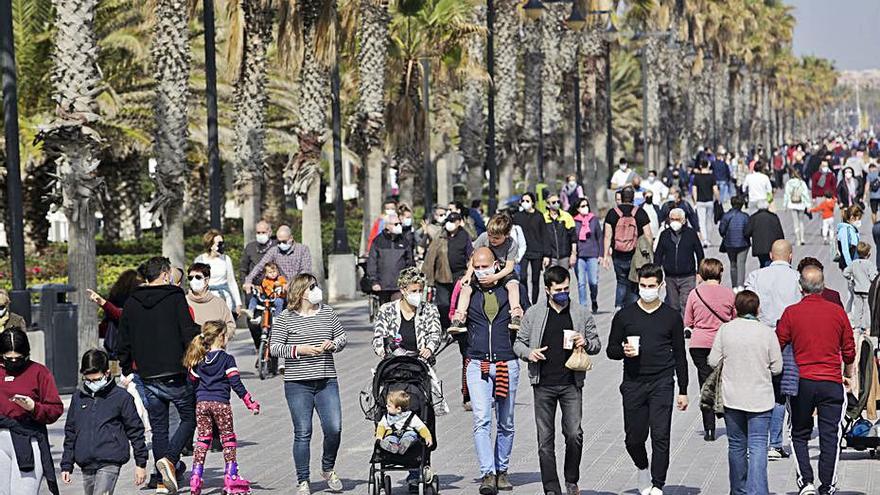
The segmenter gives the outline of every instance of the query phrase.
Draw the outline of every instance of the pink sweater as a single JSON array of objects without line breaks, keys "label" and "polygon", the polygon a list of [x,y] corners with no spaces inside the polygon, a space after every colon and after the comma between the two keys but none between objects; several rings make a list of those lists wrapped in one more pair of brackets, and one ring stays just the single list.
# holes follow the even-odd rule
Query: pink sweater
[{"label": "pink sweater", "polygon": [[[691,292],[687,300],[684,318],[684,325],[693,329],[689,345],[693,348],[711,348],[717,331],[721,324],[736,318],[736,311],[734,306],[735,294],[731,289],[720,285],[702,283]],[[719,320],[706,305],[707,305],[725,320]],[[701,302],[699,295],[706,303]]]}]

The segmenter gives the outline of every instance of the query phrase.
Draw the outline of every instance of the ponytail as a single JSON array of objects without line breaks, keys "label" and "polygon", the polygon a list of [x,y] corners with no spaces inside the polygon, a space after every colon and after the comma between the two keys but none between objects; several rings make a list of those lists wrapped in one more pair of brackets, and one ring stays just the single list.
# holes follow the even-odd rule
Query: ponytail
[{"label": "ponytail", "polygon": [[185,354],[183,361],[183,365],[189,369],[193,368],[203,360],[217,339],[224,337],[226,330],[226,324],[222,321],[208,321],[203,324],[201,333],[194,338],[190,343]]}]

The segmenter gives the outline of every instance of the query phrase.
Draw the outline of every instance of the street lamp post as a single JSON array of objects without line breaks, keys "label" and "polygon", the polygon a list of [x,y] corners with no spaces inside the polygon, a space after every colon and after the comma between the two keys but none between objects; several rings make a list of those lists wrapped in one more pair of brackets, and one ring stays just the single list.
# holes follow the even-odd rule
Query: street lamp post
[{"label": "street lamp post", "polygon": [[331,101],[333,152],[334,186],[334,202],[335,224],[333,242],[333,254],[350,254],[350,250],[345,225],[345,208],[343,196],[343,182],[341,132],[340,84],[338,53],[331,73]]},{"label": "street lamp post", "polygon": [[11,311],[23,316],[29,325],[31,321],[30,298],[26,286],[25,261],[23,227],[23,206],[20,159],[17,96],[17,78],[15,58],[11,0],[0,0],[0,77],[2,84],[4,124],[5,136],[7,197],[10,223],[7,228],[10,238],[9,242],[11,253],[12,276]]},{"label": "street lamp post", "polygon": [[612,105],[611,55],[612,44],[617,30],[611,22],[607,32],[607,47],[605,53],[605,63],[604,72],[606,88],[605,95],[606,125],[606,158],[608,173],[608,185],[610,185],[611,178],[614,172],[613,126]]}]

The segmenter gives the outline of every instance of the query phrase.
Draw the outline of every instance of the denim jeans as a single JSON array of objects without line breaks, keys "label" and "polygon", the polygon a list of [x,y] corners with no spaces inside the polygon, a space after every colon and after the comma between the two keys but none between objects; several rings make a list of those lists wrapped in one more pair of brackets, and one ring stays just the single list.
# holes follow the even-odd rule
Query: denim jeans
[{"label": "denim jeans", "polygon": [[535,417],[537,432],[539,464],[544,492],[562,494],[557,469],[555,450],[555,422],[557,406],[561,409],[561,420],[562,432],[565,442],[564,475],[566,483],[578,483],[583,444],[583,432],[581,424],[583,403],[582,402],[582,388],[575,385],[539,385],[533,386]]},{"label": "denim jeans", "polygon": [[284,382],[284,391],[294,428],[293,458],[296,468],[297,482],[309,481],[310,473],[310,445],[313,429],[313,412],[317,411],[323,434],[322,471],[327,472],[334,469],[341,438],[341,405],[337,380],[333,378],[314,380],[290,381]]},{"label": "denim jeans", "polygon": [[633,287],[634,284],[628,279],[632,261],[632,257],[628,257],[612,256],[612,259],[616,278],[615,307],[619,308],[634,303],[637,299],[637,294]]},{"label": "denim jeans", "polygon": [[120,465],[104,465],[94,471],[83,471],[83,487],[85,495],[113,495],[116,486],[120,471]]},{"label": "denim jeans", "polygon": [[596,304],[598,299],[598,278],[599,274],[598,267],[598,258],[577,258],[576,273],[578,287],[579,301],[581,305],[587,306],[587,298],[586,291],[588,284],[590,291],[590,298],[592,303]]},{"label": "denim jeans", "polygon": [[772,415],[772,411],[758,412],[748,412],[725,407],[725,424],[727,429],[730,494],[735,495],[765,495],[769,493],[768,485],[767,466],[768,461],[767,448],[768,429]]},{"label": "denim jeans", "polygon": [[733,194],[734,189],[730,181],[721,180],[717,182],[719,188],[719,192],[720,200],[723,204],[730,200]]},{"label": "denim jeans", "polygon": [[[155,461],[166,458],[175,464],[179,461],[181,452],[185,445],[191,444],[196,425],[195,416],[195,396],[192,387],[184,375],[155,379],[143,379],[147,402],[147,408],[152,430],[152,447]],[[169,413],[171,405],[176,408],[180,421],[173,435],[169,432]]]},{"label": "denim jeans", "polygon": [[[495,363],[490,363],[488,380],[481,379],[480,360],[470,360],[466,373],[473,415],[473,427],[475,447],[480,469],[480,476],[507,472],[514,439],[514,409],[517,386],[519,379],[519,364],[517,360],[507,361],[509,373],[509,391],[507,397],[498,399],[494,396],[496,369]],[[497,435],[493,445],[491,431],[493,404],[496,413]]]},{"label": "denim jeans", "polygon": [[769,430],[769,448],[783,448],[783,430],[786,410],[784,404],[775,404],[772,413]]}]

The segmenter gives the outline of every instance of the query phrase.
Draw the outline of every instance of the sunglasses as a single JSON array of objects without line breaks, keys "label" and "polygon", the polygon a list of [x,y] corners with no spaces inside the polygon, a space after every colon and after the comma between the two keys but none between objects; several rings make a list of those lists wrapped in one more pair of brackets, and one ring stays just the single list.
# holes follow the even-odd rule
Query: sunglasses
[{"label": "sunglasses", "polygon": [[316,289],[318,287],[317,283],[313,283],[309,286],[308,290],[310,291]]},{"label": "sunglasses", "polygon": [[552,201],[548,203],[551,205],[556,205],[560,204],[560,201]]},{"label": "sunglasses", "polygon": [[203,280],[205,276],[201,275],[191,275],[187,277],[189,281],[196,280]]}]

